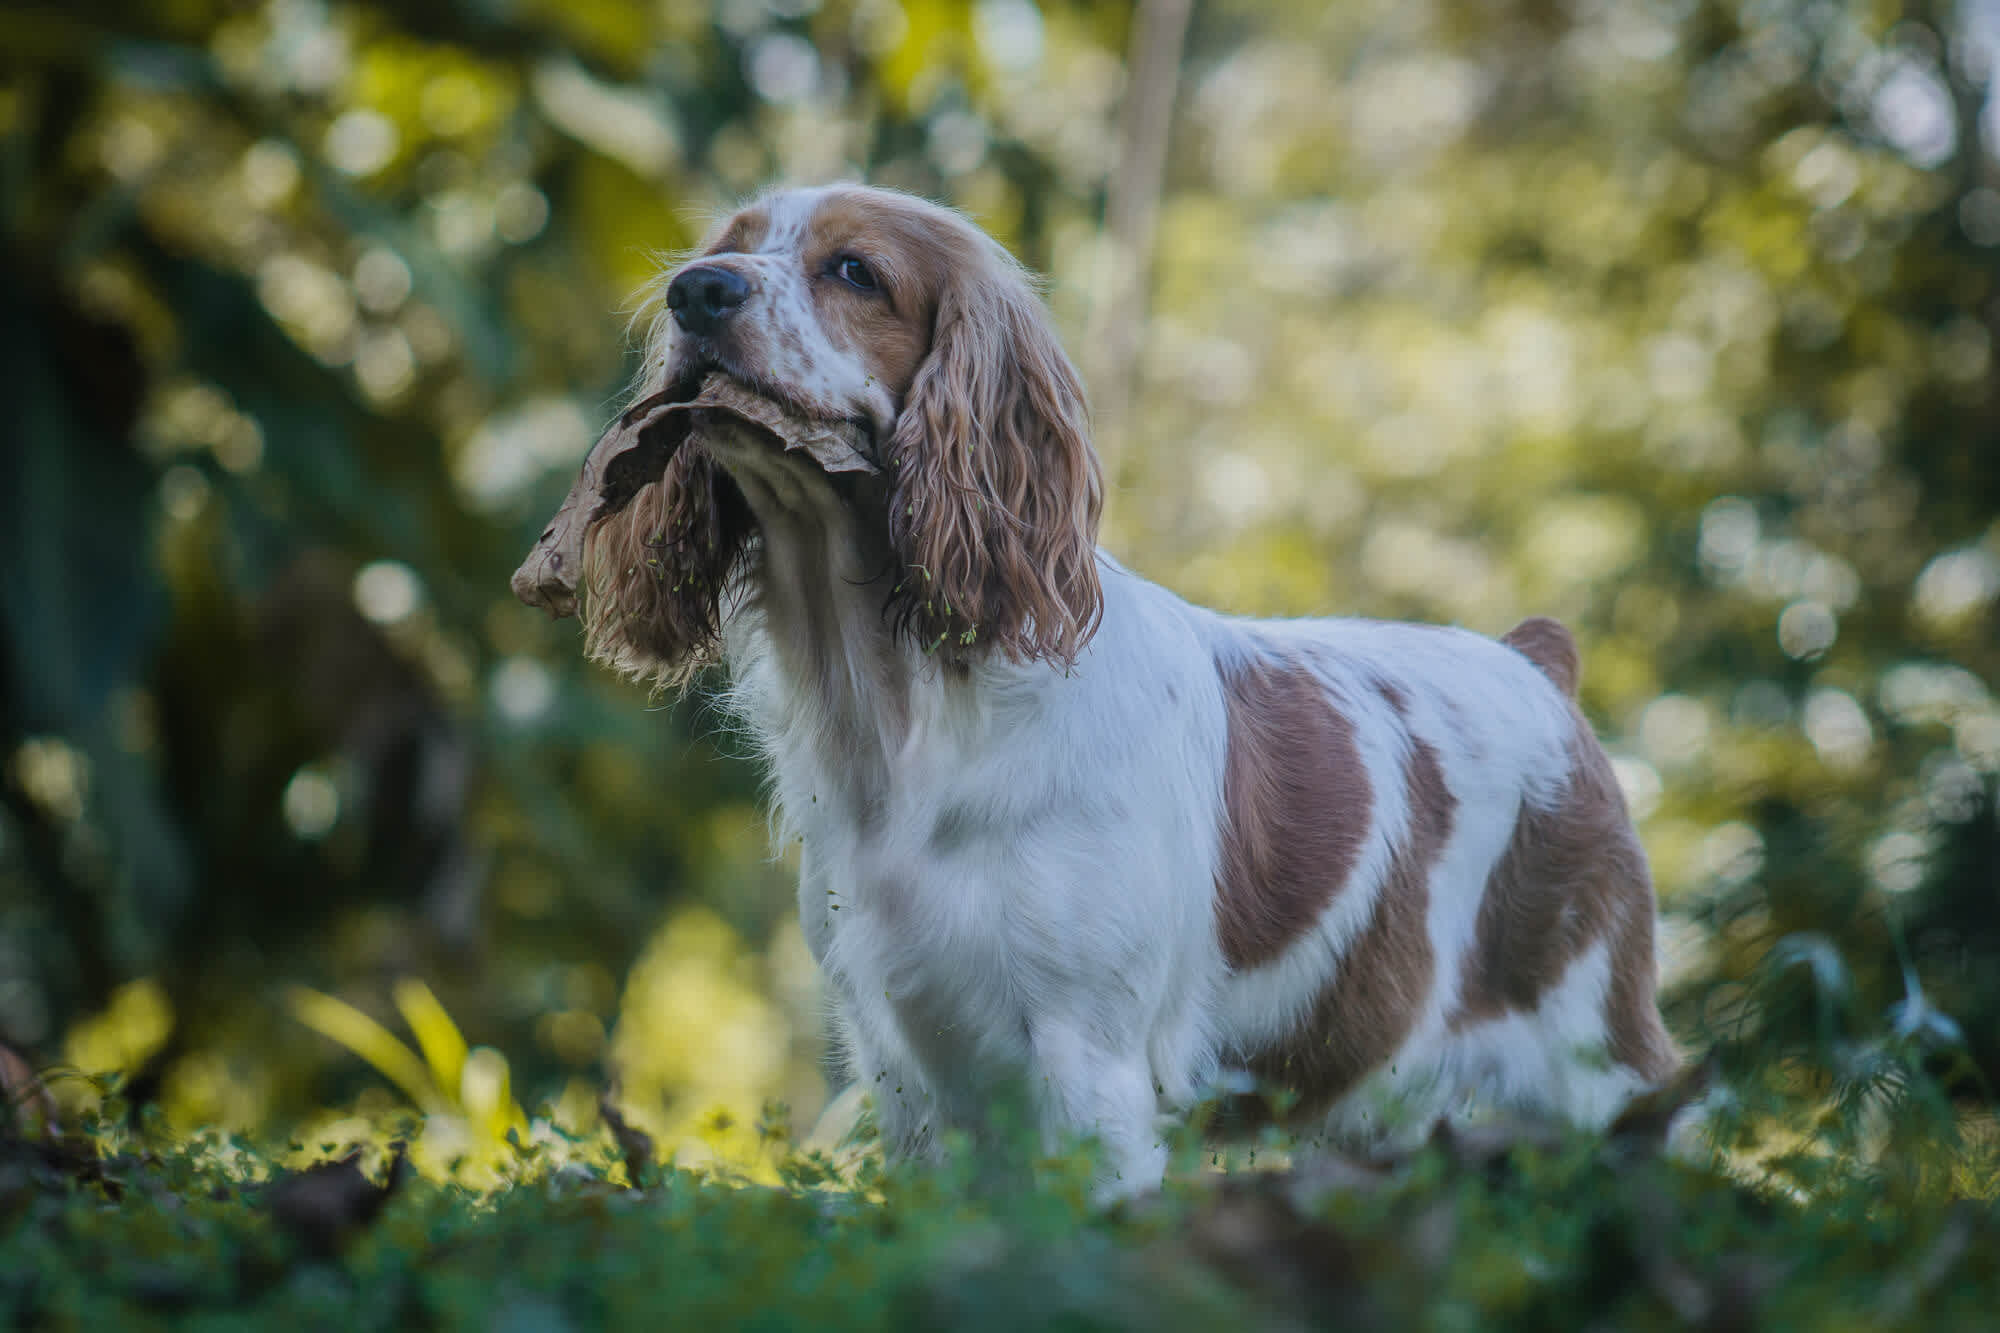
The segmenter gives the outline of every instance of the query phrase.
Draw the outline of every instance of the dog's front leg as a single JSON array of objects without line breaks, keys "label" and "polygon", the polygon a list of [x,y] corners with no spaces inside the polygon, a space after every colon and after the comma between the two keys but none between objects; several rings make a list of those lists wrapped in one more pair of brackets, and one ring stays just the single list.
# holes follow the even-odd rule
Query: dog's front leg
[{"label": "dog's front leg", "polygon": [[832,1033],[851,1081],[872,1107],[881,1145],[889,1159],[937,1159],[941,1127],[930,1085],[904,1038],[887,995],[880,989],[881,961],[869,952],[870,932],[854,930],[854,912],[849,910],[846,934],[840,930],[834,903],[844,899],[850,907],[859,895],[825,872],[826,863],[809,842],[802,850],[799,901],[802,926],[809,950],[827,980],[832,1007]]},{"label": "dog's front leg", "polygon": [[937,1160],[941,1149],[937,1102],[919,1065],[906,1047],[884,1002],[875,1008],[849,997],[843,1001],[841,1017],[851,1077],[863,1090],[874,1110],[881,1144],[888,1159]]},{"label": "dog's front leg", "polygon": [[1095,1194],[1098,1203],[1109,1203],[1160,1187],[1169,1156],[1158,1126],[1158,1100],[1143,1044],[1131,1050],[1112,1050],[1077,1023],[1046,1019],[1031,1024],[1034,1094],[1046,1146],[1059,1150],[1068,1139],[1095,1138],[1103,1154]]}]

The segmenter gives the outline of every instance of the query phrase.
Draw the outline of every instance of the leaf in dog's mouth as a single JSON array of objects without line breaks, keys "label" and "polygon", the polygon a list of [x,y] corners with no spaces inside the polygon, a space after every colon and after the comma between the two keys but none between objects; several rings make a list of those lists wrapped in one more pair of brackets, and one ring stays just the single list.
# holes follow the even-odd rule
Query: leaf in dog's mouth
[{"label": "leaf in dog's mouth", "polygon": [[684,405],[693,419],[693,431],[700,433],[730,427],[755,426],[784,450],[804,452],[826,472],[874,472],[880,470],[868,454],[869,432],[852,419],[826,419],[812,416],[791,405],[759,393],[727,375],[710,374],[702,383],[698,393]]},{"label": "leaf in dog's mouth", "polygon": [[516,595],[527,604],[542,606],[558,617],[574,613],[584,536],[590,527],[620,513],[645,486],[657,481],[687,440],[732,431],[753,433],[779,449],[806,453],[825,472],[877,472],[879,468],[868,455],[868,431],[851,420],[820,420],[753,390],[717,371],[703,377],[685,376],[630,407],[605,431],[583,462],[581,475],[511,581]]},{"label": "leaf in dog's mouth", "polygon": [[596,487],[600,504],[596,521],[617,514],[644,486],[662,477],[668,463],[688,438],[727,429],[752,428],[785,451],[803,451],[828,472],[877,472],[867,452],[868,434],[853,421],[818,419],[751,389],[726,374],[714,371],[697,381],[688,376],[628,409],[605,439],[628,433],[632,439],[605,457]]},{"label": "leaf in dog's mouth", "polygon": [[[659,479],[690,433],[694,423],[689,408],[693,397],[681,383],[646,398],[625,411],[585,460],[582,483],[591,483],[592,461],[599,461],[602,473],[593,484],[600,506],[592,521],[610,517],[623,509],[644,486]],[[597,456],[609,441],[615,447],[600,460]]]}]

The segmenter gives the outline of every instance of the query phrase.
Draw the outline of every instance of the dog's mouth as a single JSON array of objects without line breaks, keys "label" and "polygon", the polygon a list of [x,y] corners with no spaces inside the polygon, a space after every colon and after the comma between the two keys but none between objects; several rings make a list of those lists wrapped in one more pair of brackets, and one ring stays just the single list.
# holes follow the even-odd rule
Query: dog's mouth
[{"label": "dog's mouth", "polygon": [[592,448],[572,489],[511,580],[516,597],[559,618],[575,613],[585,537],[592,527],[622,512],[645,487],[660,480],[681,448],[696,435],[752,437],[761,448],[804,453],[825,472],[880,473],[877,427],[867,420],[817,418],[790,398],[707,361],[695,361],[673,374],[664,387],[628,407]]},{"label": "dog's mouth", "polygon": [[[752,370],[736,365],[718,350],[706,345],[698,345],[665,392],[679,396],[678,401],[691,404],[715,376],[728,380],[746,394],[774,405],[794,428],[809,424],[820,430],[845,433],[854,453],[875,472],[885,471],[881,447],[891,424],[863,411],[833,416]],[[779,436],[775,442],[783,448],[798,448],[798,444]],[[829,471],[861,470],[850,465],[830,466]]]}]

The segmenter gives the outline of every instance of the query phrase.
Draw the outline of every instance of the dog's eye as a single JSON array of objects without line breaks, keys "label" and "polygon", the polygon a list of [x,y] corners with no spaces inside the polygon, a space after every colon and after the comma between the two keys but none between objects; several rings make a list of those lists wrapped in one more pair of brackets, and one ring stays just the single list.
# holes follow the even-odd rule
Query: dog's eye
[{"label": "dog's eye", "polygon": [[875,291],[878,286],[875,276],[867,264],[858,257],[848,255],[837,259],[835,266],[835,272],[840,278],[861,291]]}]

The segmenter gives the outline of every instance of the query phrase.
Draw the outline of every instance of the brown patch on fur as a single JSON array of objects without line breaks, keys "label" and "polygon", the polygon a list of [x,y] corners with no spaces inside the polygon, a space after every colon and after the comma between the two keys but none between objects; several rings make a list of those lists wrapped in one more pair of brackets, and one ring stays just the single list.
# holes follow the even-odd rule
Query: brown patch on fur
[{"label": "brown patch on fur", "polygon": [[716,656],[719,646],[721,593],[743,552],[755,522],[738,488],[707,450],[691,440],[672,458],[660,479],[643,486],[623,509],[593,524],[585,533],[582,609],[587,654],[630,676],[652,676],[662,683],[684,681]]},{"label": "brown patch on fur", "polygon": [[1320,992],[1309,1015],[1285,1039],[1251,1057],[1248,1068],[1259,1078],[1291,1090],[1300,1098],[1291,1115],[1318,1115],[1394,1054],[1406,1038],[1428,994],[1435,965],[1427,928],[1430,871],[1451,835],[1458,804],[1446,784],[1433,746],[1413,739],[1405,776],[1410,823],[1382,884],[1369,922],[1354,939],[1327,986]]},{"label": "brown patch on fur", "polygon": [[755,250],[768,233],[769,223],[768,215],[761,206],[753,206],[739,212],[730,218],[719,235],[703,249],[702,255],[709,256],[725,253],[741,253]]},{"label": "brown patch on fur", "polygon": [[[826,275],[812,286],[818,320],[834,341],[858,353],[872,374],[901,402],[910,390],[922,361],[931,351],[940,296],[952,279],[954,256],[928,218],[864,193],[842,193],[831,196],[815,213],[804,261],[808,272]],[[833,272],[838,259],[851,255],[864,261],[878,284],[873,292],[858,289]]]},{"label": "brown patch on fur", "polygon": [[1575,699],[1580,679],[1580,655],[1573,636],[1560,622],[1548,617],[1531,617],[1508,632],[1501,640],[1527,658],[1555,683],[1565,696]]},{"label": "brown patch on fur", "polygon": [[1670,1074],[1678,1062],[1657,1010],[1653,935],[1656,906],[1647,863],[1608,759],[1580,714],[1571,746],[1573,766],[1569,786],[1556,806],[1545,810],[1523,803],[1509,845],[1489,875],[1473,941],[1463,961],[1463,982],[1458,1008],[1449,1021],[1454,1032],[1513,1011],[1531,1011],[1594,941],[1608,939],[1611,981],[1605,1004],[1611,1058],[1654,1080]]},{"label": "brown patch on fur", "polygon": [[1226,817],[1217,880],[1217,929],[1224,956],[1232,968],[1245,969],[1269,962],[1310,928],[1352,872],[1369,828],[1372,795],[1351,720],[1335,708],[1316,678],[1301,664],[1258,660],[1223,670],[1228,726],[1224,787]]},{"label": "brown patch on fur", "polygon": [[1627,901],[1622,917],[1614,923],[1609,959],[1611,972],[1605,1003],[1608,1055],[1654,1083],[1671,1076],[1681,1063],[1681,1057],[1660,1016],[1657,1000],[1657,966],[1655,950],[1655,905],[1649,888],[1639,901]]}]

